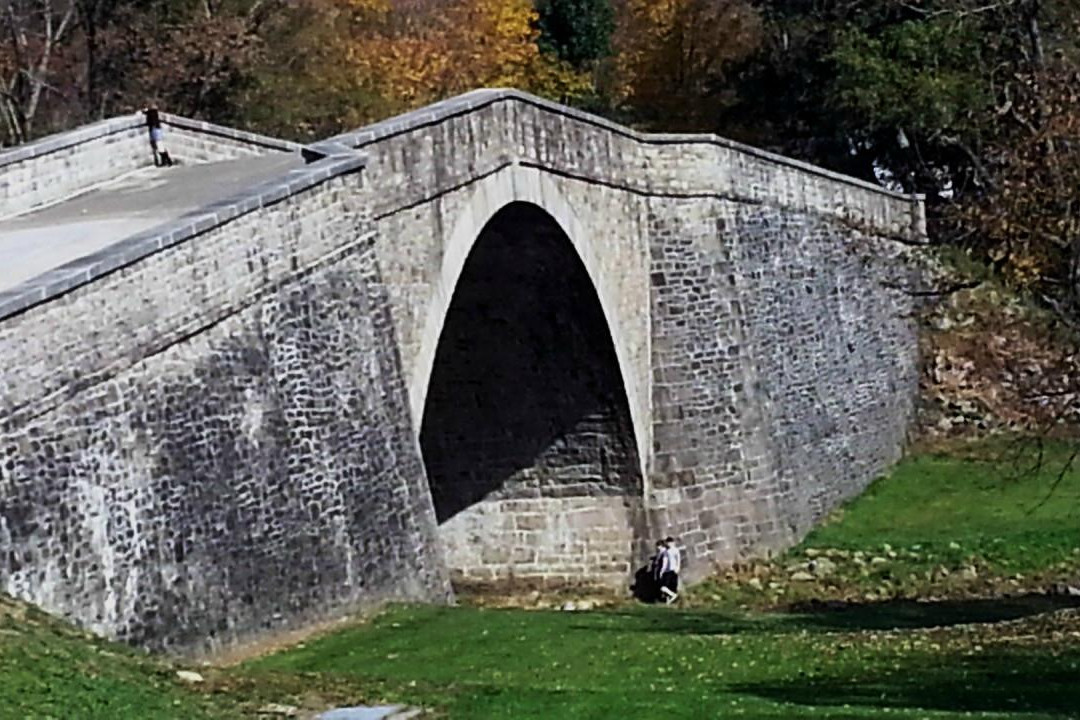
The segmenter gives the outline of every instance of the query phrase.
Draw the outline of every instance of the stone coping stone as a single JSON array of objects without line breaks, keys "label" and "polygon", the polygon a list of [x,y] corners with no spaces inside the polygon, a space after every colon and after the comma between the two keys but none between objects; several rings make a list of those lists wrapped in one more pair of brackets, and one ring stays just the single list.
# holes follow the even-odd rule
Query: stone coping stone
[{"label": "stone coping stone", "polygon": [[416,717],[420,714],[420,709],[411,709],[396,705],[388,705],[384,706],[361,706],[337,708],[323,713],[317,716],[315,720],[405,720]]},{"label": "stone coping stone", "polygon": [[326,140],[358,149],[376,142],[431,125],[502,102],[519,102],[627,137],[641,143],[658,145],[675,144],[712,144],[818,176],[912,203],[921,203],[926,197],[920,194],[908,194],[888,189],[867,181],[711,134],[664,134],[644,133],[595,115],[511,88],[486,88],[475,90]]},{"label": "stone coping stone", "polygon": [[[145,119],[140,112],[92,123],[69,131],[48,136],[42,139],[0,151],[0,169],[115,134],[144,126]],[[283,152],[299,151],[302,146],[293,142],[246,131],[234,129],[208,122],[162,113],[161,118],[165,125]]]},{"label": "stone coping stone", "polygon": [[246,214],[275,204],[291,196],[305,191],[335,177],[358,171],[364,167],[367,157],[353,151],[346,154],[328,155],[302,168],[290,170],[276,178],[254,185],[249,189],[192,211],[180,217],[140,233],[130,236],[96,252],[61,265],[0,294],[0,320],[8,318],[157,252],[184,242]]},{"label": "stone coping stone", "polygon": [[259,146],[283,152],[294,152],[301,151],[304,146],[295,142],[248,131],[236,129],[204,121],[163,113],[162,120],[167,125],[192,131],[200,134],[216,136],[250,145]]}]

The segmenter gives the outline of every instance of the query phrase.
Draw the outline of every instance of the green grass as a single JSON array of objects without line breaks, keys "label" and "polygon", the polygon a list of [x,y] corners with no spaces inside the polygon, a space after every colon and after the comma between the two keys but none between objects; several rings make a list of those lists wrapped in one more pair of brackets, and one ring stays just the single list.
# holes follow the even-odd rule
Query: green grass
[{"label": "green grass", "polygon": [[957,718],[972,712],[1011,718],[1067,718],[1080,704],[1080,651],[1065,643],[1028,647],[1013,637],[1034,631],[1021,622],[1008,633],[951,628],[890,633],[859,629],[851,622],[840,630],[826,619],[791,615],[745,616],[725,612],[646,608],[584,613],[456,608],[398,607],[366,624],[313,641],[304,647],[260,660],[245,670],[250,674],[300,673],[351,678],[356,684],[385,696],[442,708],[452,718],[688,718],[737,717],[780,718]]},{"label": "green grass", "polygon": [[[955,450],[953,455],[925,453],[903,460],[888,477],[875,482],[862,495],[835,512],[796,547],[769,562],[759,562],[730,571],[698,588],[695,603],[758,609],[797,608],[810,601],[869,601],[885,599],[939,597],[959,599],[1045,591],[1056,584],[1080,583],[1080,467],[1065,469],[1072,450],[1063,444],[1046,445],[1040,464],[1026,447],[1005,439]],[[813,573],[813,581],[793,582],[791,578],[798,570]]]},{"label": "green grass", "polygon": [[838,514],[838,518],[813,531],[802,544],[801,548],[838,548],[880,553],[884,546],[911,551],[931,561],[937,558],[952,565],[974,556],[1003,571],[1026,573],[1046,570],[1061,562],[1071,562],[1074,551],[1080,547],[1080,467],[1067,473],[1054,488],[1068,450],[1058,445],[1049,449],[1040,468],[1035,469],[1032,455],[1024,454],[1019,462],[1012,462],[1006,441],[995,459],[985,454],[964,459],[942,455],[922,455],[902,461],[887,479],[878,481]]},{"label": "green grass", "polygon": [[[378,694],[443,708],[454,718],[692,718],[717,717],[807,718],[952,717],[1080,717],[1080,651],[1070,633],[1080,630],[1076,599],[1044,595],[1041,585],[1054,579],[1080,579],[1080,473],[1071,471],[1055,482],[1068,448],[1054,446],[1036,471],[1004,461],[1005,443],[968,449],[963,456],[921,455],[905,461],[790,552],[690,591],[691,609],[626,607],[613,611],[581,613],[443,608],[396,608],[372,622],[253,663],[247,671],[345,678]],[[826,557],[835,568],[810,582],[790,582],[790,574]],[[760,607],[782,608],[783,612],[745,612]]]},{"label": "green grass", "polygon": [[64,718],[112,720],[116,718],[150,718],[195,720],[219,716],[220,707],[212,707],[205,698],[184,688],[177,682],[174,669],[168,665],[126,648],[92,637],[31,608],[9,602],[0,595],[0,719]]},{"label": "green grass", "polygon": [[[756,563],[689,590],[683,609],[628,604],[593,612],[496,610],[473,607],[394,607],[372,619],[230,669],[203,669],[207,682],[190,688],[177,681],[173,664],[91,638],[45,616],[0,600],[0,718],[208,718],[263,717],[258,710],[272,701],[314,711],[337,705],[388,702],[417,703],[449,718],[626,718],[934,718],[1080,719],[1080,600],[1041,592],[1047,582],[1080,580],[1080,473],[1068,473],[1048,496],[1057,472],[1051,465],[1034,474],[1015,473],[999,460],[987,462],[985,446],[964,459],[926,454],[905,461],[789,552],[771,561]],[[811,581],[795,581],[789,576],[812,565],[816,572]],[[1056,446],[1049,455],[1060,462],[1066,449]]]}]

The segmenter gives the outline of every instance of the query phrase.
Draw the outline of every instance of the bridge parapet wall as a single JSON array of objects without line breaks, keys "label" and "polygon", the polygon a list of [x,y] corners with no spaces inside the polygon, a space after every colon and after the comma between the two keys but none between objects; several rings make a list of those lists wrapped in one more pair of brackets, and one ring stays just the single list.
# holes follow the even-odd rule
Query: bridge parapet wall
[{"label": "bridge parapet wall", "polygon": [[[134,114],[103,121],[0,152],[0,218],[57,201],[153,163],[143,116]],[[164,114],[162,118],[165,134],[163,145],[177,161],[192,164],[228,160],[250,155],[298,150],[299,146],[293,143],[200,121]]]},{"label": "bridge parapet wall", "polygon": [[[328,159],[325,163],[298,170],[178,219],[173,225],[138,234],[48,273],[39,284],[28,283],[0,295],[0,343],[6,370],[0,378],[0,423],[11,425],[20,417],[59,402],[91,381],[99,372],[114,373],[153,352],[155,345],[186,337],[214,317],[233,308],[290,269],[307,266],[332,248],[336,238],[331,230],[321,230],[322,243],[301,245],[295,253],[276,252],[271,244],[264,253],[254,253],[250,245],[264,237],[281,242],[271,220],[276,217],[298,223],[299,215],[282,212],[306,192],[318,191],[325,183],[338,184],[364,164],[360,157]],[[247,238],[248,246],[223,239],[225,232]],[[254,222],[267,223],[258,230],[251,229]],[[193,282],[177,282],[178,277],[190,277]]]},{"label": "bridge parapet wall", "polygon": [[[333,138],[333,142],[364,150],[376,158],[384,155],[386,168],[399,182],[383,187],[378,199],[387,209],[416,203],[416,178],[407,172],[418,163],[431,169],[428,191],[432,197],[505,164],[519,163],[644,195],[665,195],[675,197],[715,197],[825,215],[872,233],[918,242],[925,240],[925,220],[921,197],[889,191],[877,185],[713,135],[641,133],[608,120],[515,90],[484,88]],[[452,143],[450,162],[440,167],[429,162],[448,150],[439,141]]]}]

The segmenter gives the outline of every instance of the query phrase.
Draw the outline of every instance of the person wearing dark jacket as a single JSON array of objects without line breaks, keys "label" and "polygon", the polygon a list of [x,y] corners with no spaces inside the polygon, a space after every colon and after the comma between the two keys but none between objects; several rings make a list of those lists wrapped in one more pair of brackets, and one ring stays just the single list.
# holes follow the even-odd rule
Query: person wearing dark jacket
[{"label": "person wearing dark jacket", "polygon": [[169,154],[162,146],[163,138],[163,131],[160,118],[160,113],[156,106],[152,105],[143,110],[149,134],[150,143],[154,159],[154,163],[155,167],[166,166],[171,166],[173,163]]}]

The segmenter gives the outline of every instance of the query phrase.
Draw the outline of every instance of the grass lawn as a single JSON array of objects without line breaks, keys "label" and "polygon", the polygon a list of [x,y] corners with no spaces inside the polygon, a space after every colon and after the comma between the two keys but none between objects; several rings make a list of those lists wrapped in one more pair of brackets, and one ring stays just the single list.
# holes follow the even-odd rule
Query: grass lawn
[{"label": "grass lawn", "polygon": [[269,702],[299,707],[302,713],[339,705],[393,701],[419,704],[449,718],[852,718],[1080,718],[1080,598],[1044,593],[1047,584],[1080,580],[1080,473],[1067,474],[1047,500],[1054,471],[1018,477],[999,461],[926,455],[909,459],[793,549],[773,561],[750,564],[690,590],[683,608],[649,607],[626,603],[587,613],[540,610],[401,606],[290,649],[231,668],[198,668],[207,681],[191,687],[176,681],[176,666],[91,639],[55,621],[11,604],[0,604],[0,718],[191,718],[266,717]]},{"label": "grass lawn", "polygon": [[203,696],[189,692],[177,681],[174,668],[145,655],[83,633],[43,613],[0,596],[0,719],[40,718],[111,720],[119,718],[150,718],[194,720],[218,717],[220,708],[212,706]]},{"label": "grass lawn", "polygon": [[[1024,621],[989,633],[956,628],[885,633],[845,627],[835,629],[818,617],[733,615],[722,612],[648,608],[580,613],[572,612],[407,607],[393,609],[371,622],[252,664],[244,672],[255,675],[266,671],[266,685],[273,685],[274,673],[344,676],[377,695],[440,707],[452,718],[718,718],[957,718],[976,711],[986,717],[1030,718],[1075,717],[1080,710],[1080,648],[1073,642],[1042,642],[1032,646],[1020,638],[1039,631]],[[1080,631],[1080,619],[1053,619],[1057,633]]]},{"label": "grass lawn", "polygon": [[1042,467],[1035,467],[1032,455],[1024,453],[1017,462],[1007,440],[999,446],[974,447],[965,458],[928,454],[906,459],[885,479],[878,481],[832,520],[810,534],[802,547],[842,548],[880,552],[885,543],[932,562],[956,564],[973,557],[1000,571],[1018,573],[1042,572],[1062,562],[1072,564],[1072,556],[1080,547],[1080,471],[1067,472],[1058,483],[1058,475],[1069,455],[1069,449],[1057,444],[1044,449]]},{"label": "grass lawn", "polygon": [[[968,448],[963,457],[924,454],[905,461],[791,551],[770,562],[756,563],[690,591],[688,609],[624,605],[599,612],[574,612],[410,607],[393,609],[370,622],[250,664],[243,672],[345,678],[382,696],[443,708],[451,718],[696,718],[729,717],[793,718],[1080,717],[1080,612],[1077,598],[1046,595],[1046,583],[1080,579],[1080,472],[1067,473],[1050,494],[1067,448],[1049,448],[1045,464],[1035,472],[1018,472],[1004,446]],[[817,563],[812,581],[792,582],[790,575]]]},{"label": "grass lawn", "polygon": [[[976,598],[1044,591],[1056,584],[1080,584],[1080,467],[1062,473],[1071,450],[1060,444],[1044,447],[1042,463],[1034,467],[1032,453],[1017,454],[1011,441],[1003,440],[942,454],[923,454],[906,459],[852,502],[839,509],[797,547],[770,562],[736,568],[697,588],[696,602],[703,605],[728,605],[749,609],[791,608],[807,601],[869,601],[903,598]],[[791,578],[799,570],[814,576],[812,580],[792,583]]]}]

